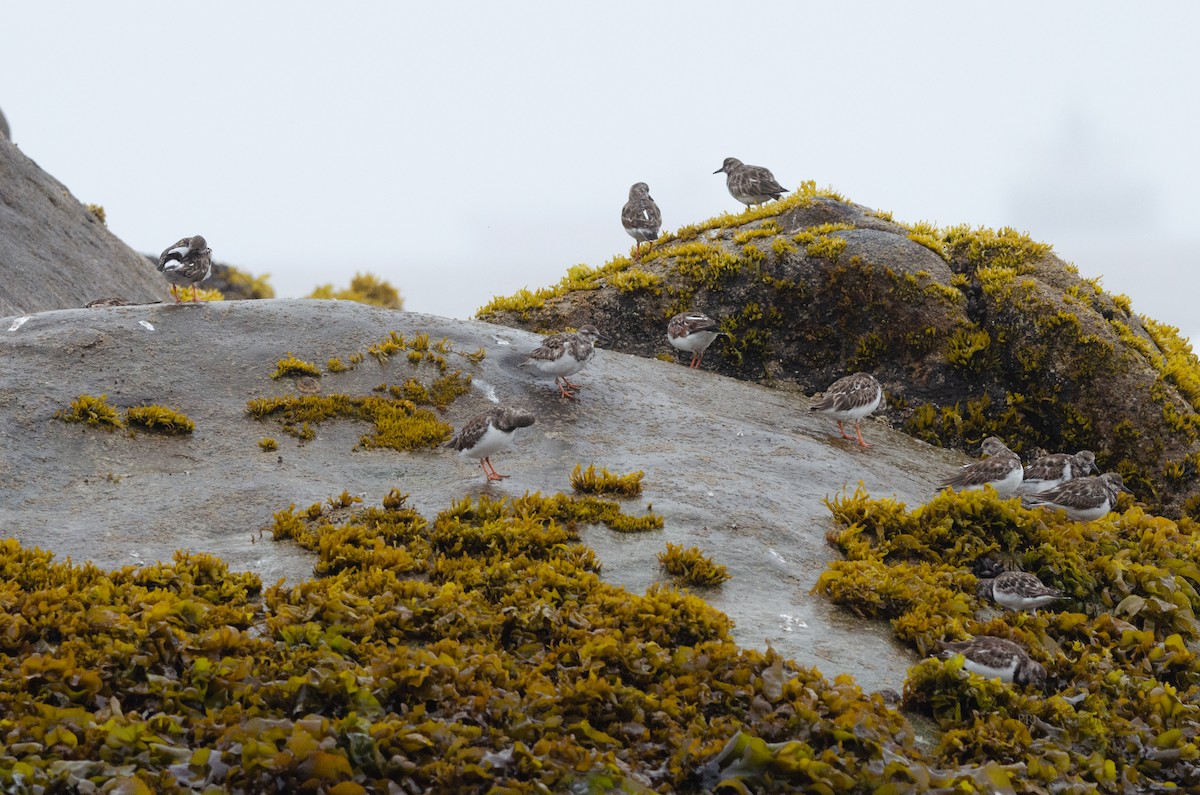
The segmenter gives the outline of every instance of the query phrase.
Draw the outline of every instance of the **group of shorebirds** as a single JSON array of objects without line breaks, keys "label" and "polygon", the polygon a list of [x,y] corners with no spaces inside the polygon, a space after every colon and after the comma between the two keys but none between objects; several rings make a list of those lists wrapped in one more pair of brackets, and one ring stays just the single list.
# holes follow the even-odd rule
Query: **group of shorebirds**
[{"label": "group of shorebirds", "polygon": [[[490,457],[510,445],[517,430],[535,423],[533,415],[522,409],[503,406],[496,406],[468,421],[447,445],[465,457],[478,459],[489,481],[504,479],[491,464]],[[570,381],[569,377],[579,372],[592,357],[596,343],[607,339],[594,325],[586,324],[576,331],[548,336],[521,364],[545,375],[553,376],[563,398],[575,398],[579,385]],[[727,187],[733,197],[748,206],[779,198],[786,191],[766,168],[743,164],[739,159],[728,157],[714,174],[725,172]],[[635,239],[633,255],[635,260],[642,256],[641,243],[649,243],[648,250],[659,237],[662,223],[661,213],[643,181],[631,186],[628,202],[622,207],[621,220],[626,232]],[[667,339],[674,348],[693,354],[689,366],[698,369],[705,351],[721,333],[717,322],[702,313],[684,312],[672,317],[667,326]],[[878,393],[875,406],[857,415],[853,410],[846,417],[864,416],[876,407],[882,399],[882,391],[875,383]]]},{"label": "group of shorebirds", "polygon": [[[939,488],[977,491],[989,486],[1001,497],[1020,496],[1024,506],[1059,509],[1073,520],[1083,522],[1098,519],[1115,509],[1119,492],[1127,491],[1118,472],[1089,476],[1097,469],[1092,452],[1045,455],[1027,465],[997,437],[987,437],[980,448],[986,458],[966,465],[939,484]],[[1006,681],[1043,687],[1047,673],[1020,645],[1001,637],[981,636],[966,641],[942,643],[941,657],[962,654],[966,670]],[[489,458],[512,444],[517,430],[534,424],[534,414],[519,408],[496,406],[466,422],[446,445],[466,457],[478,460],[489,482],[507,478],[496,471]],[[877,378],[863,371],[837,379],[809,408],[834,418],[842,437],[869,448],[861,433],[861,421],[884,405],[884,392]],[[580,386],[569,380],[593,358],[596,343],[607,339],[590,323],[573,332],[550,335],[519,365],[553,377],[562,397],[574,399]],[[1004,570],[992,559],[978,567],[978,595],[1011,610],[1037,610],[1065,597],[1061,592],[1043,584],[1033,573]],[[157,268],[169,280],[176,303],[181,300],[176,288],[191,285],[196,302],[196,285],[211,274],[211,252],[203,236],[184,237],[161,254]],[[621,214],[622,225],[635,242],[632,256],[637,261],[659,237],[663,217],[645,182],[633,183]],[[715,173],[725,173],[728,192],[747,207],[777,198],[786,192],[768,169],[729,157]],[[723,333],[715,320],[701,312],[683,312],[669,319],[666,338],[672,346],[692,355],[689,367],[698,369],[706,349]],[[853,421],[855,434],[850,436],[843,425]]]}]

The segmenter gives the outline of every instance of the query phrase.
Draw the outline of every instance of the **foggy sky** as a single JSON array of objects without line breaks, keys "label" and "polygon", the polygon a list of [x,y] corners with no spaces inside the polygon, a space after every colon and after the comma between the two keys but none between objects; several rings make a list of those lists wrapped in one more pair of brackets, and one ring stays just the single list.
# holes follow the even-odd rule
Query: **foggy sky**
[{"label": "foggy sky", "polygon": [[7,4],[0,36],[0,104],[18,146],[82,200],[104,205],[111,230],[139,251],[157,252],[184,235],[204,234],[218,259],[270,277],[281,297],[304,295],[320,282],[345,285],[356,270],[377,273],[401,289],[408,309],[465,318],[495,295],[553,284],[576,262],[597,266],[631,247],[618,218],[631,182],[646,181],[670,230],[739,207],[714,171],[728,155],[771,168],[785,188],[810,179],[862,204],[892,211],[896,219],[1025,229],[1113,292],[1131,296],[1135,310],[1200,335],[1196,313],[1200,159],[1194,145],[1200,60],[1193,53],[1200,6],[1186,2],[1131,4],[1114,2],[880,3],[401,3]]}]

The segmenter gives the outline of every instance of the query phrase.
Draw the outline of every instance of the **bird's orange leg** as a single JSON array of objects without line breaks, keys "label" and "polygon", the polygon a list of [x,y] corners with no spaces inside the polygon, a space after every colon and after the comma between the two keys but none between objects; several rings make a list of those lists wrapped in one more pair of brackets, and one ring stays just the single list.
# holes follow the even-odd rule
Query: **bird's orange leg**
[{"label": "bird's orange leg", "polygon": [[556,379],[556,384],[558,384],[560,388],[560,392],[562,397],[571,399],[575,399],[575,393],[568,387],[577,388],[577,385],[571,384],[565,377],[559,376]]},{"label": "bird's orange leg", "polygon": [[508,475],[502,475],[497,472],[491,463],[489,458],[485,457],[484,459],[481,459],[481,464],[489,481],[497,481],[509,477]]},{"label": "bird's orange leg", "polygon": [[694,353],[692,360],[689,367],[694,369],[699,368],[702,359],[703,353]]},{"label": "bird's orange leg", "polygon": [[177,286],[172,283],[170,287],[171,292],[172,296],[176,303],[180,303],[181,299],[177,293]]},{"label": "bird's orange leg", "polygon": [[859,424],[856,420],[856,432],[860,446],[867,448],[873,447],[872,445],[864,441],[862,437],[861,430]]},{"label": "bird's orange leg", "polygon": [[194,303],[198,302],[197,291],[197,285],[193,283],[193,297],[192,302]]},{"label": "bird's orange leg", "polygon": [[842,437],[846,439],[854,440],[854,438],[846,433],[843,426],[843,422],[841,420],[837,420],[837,424]]}]

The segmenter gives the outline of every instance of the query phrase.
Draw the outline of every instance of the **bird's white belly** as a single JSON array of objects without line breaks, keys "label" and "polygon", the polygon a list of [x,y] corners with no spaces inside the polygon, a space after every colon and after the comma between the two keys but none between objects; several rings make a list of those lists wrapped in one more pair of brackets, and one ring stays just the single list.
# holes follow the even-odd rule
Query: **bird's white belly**
[{"label": "bird's white belly", "polygon": [[981,664],[968,658],[964,658],[964,669],[982,676],[989,679],[998,678],[1005,682],[1012,682],[1015,674],[1016,666],[1016,660],[1011,661],[1009,665],[1004,667],[998,668]]},{"label": "bird's white belly", "polygon": [[626,230],[629,235],[639,242],[650,242],[656,240],[659,235],[659,230],[652,228],[627,228]]},{"label": "bird's white belly", "polygon": [[499,430],[489,425],[482,437],[472,449],[460,451],[460,455],[464,457],[480,459],[486,458],[509,446],[515,434],[515,430],[507,432]]},{"label": "bird's white belly", "polygon": [[667,337],[670,344],[680,350],[686,351],[694,353],[704,351],[716,338],[719,332],[706,331],[694,333],[684,337]]},{"label": "bird's white belly", "polygon": [[531,363],[537,370],[543,373],[555,376],[568,376],[579,372],[587,360],[581,361],[577,360],[572,357],[565,355],[557,359],[549,360],[534,359]]},{"label": "bird's white belly", "polygon": [[1066,477],[1054,479],[1031,479],[1023,481],[1020,491],[1024,494],[1034,495],[1051,490],[1068,481]]},{"label": "bird's white belly", "polygon": [[1016,610],[1025,609],[1036,609],[1056,601],[1056,597],[1049,595],[1034,597],[1023,597],[1015,594],[1007,593],[995,589],[993,593],[994,601],[1001,606]]},{"label": "bird's white belly", "polygon": [[[1110,501],[1106,499],[1101,505],[1091,508],[1082,509],[1078,508],[1064,508],[1070,518],[1076,521],[1083,522],[1095,520],[1101,518],[1109,513],[1112,507]],[[1062,507],[1060,506],[1051,506],[1054,507]]]}]

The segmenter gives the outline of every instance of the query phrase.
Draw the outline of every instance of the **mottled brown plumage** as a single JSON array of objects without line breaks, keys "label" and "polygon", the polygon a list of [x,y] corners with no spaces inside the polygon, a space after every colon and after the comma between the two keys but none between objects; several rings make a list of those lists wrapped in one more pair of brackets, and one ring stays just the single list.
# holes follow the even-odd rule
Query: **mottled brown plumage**
[{"label": "mottled brown plumage", "polygon": [[520,366],[533,368],[547,375],[554,375],[562,397],[574,399],[574,391],[580,386],[569,381],[567,377],[580,371],[593,356],[595,342],[604,338],[594,325],[588,324],[573,333],[561,333],[546,337],[540,346],[531,352],[526,360]]},{"label": "mottled brown plumage", "polygon": [[171,292],[177,303],[181,301],[175,287],[189,285],[193,286],[193,303],[198,301],[196,285],[210,276],[212,268],[211,253],[203,236],[195,236],[182,238],[160,255],[157,268],[171,284]]},{"label": "mottled brown plumage", "polygon": [[1006,571],[998,574],[994,577],[979,578],[976,592],[979,597],[990,600],[1001,606],[1015,610],[1035,610],[1065,597],[1061,591],[1044,585],[1034,574],[1021,571]]},{"label": "mottled brown plumage", "polygon": [[1022,482],[1024,469],[1019,457],[1014,453],[997,437],[987,437],[981,446],[981,453],[990,456],[982,461],[975,462],[961,467],[957,473],[941,482],[939,488],[951,487],[957,490],[980,490],[990,484],[1002,498],[1012,495]]},{"label": "mottled brown plumage", "polygon": [[943,643],[943,650],[940,655],[944,660],[960,653],[964,658],[964,669],[989,678],[999,678],[1003,681],[1042,688],[1048,674],[1043,666],[1030,658],[1024,648],[1009,640],[990,636],[981,636],[965,641]]},{"label": "mottled brown plumage", "polygon": [[654,242],[659,236],[662,220],[659,208],[649,193],[648,185],[642,181],[631,186],[627,203],[623,207],[621,217],[623,227],[628,234],[636,240],[632,259],[639,260],[643,253],[640,248],[641,242],[649,242],[648,251],[652,248]]},{"label": "mottled brown plumage", "polygon": [[875,377],[867,373],[859,372],[839,379],[829,386],[819,400],[810,406],[810,410],[825,414],[835,419],[842,437],[846,439],[855,439],[844,431],[843,422],[854,420],[857,440],[863,448],[872,446],[863,440],[860,426],[861,420],[878,409],[883,405],[883,393],[881,385]]},{"label": "mottled brown plumage", "polygon": [[777,199],[788,190],[782,187],[776,180],[770,170],[764,167],[743,164],[738,158],[726,157],[721,168],[713,174],[724,172],[727,176],[727,187],[732,196],[740,202],[748,206],[763,203],[770,199]]},{"label": "mottled brown plumage", "polygon": [[509,446],[512,442],[517,429],[530,426],[535,422],[534,416],[526,410],[497,406],[469,420],[446,445],[464,456],[478,459],[489,481],[499,480],[510,476],[498,474],[490,461],[490,456]]},{"label": "mottled brown plumage", "polygon": [[669,320],[667,331],[667,339],[673,347],[693,354],[689,367],[698,368],[706,350],[717,337],[722,334],[716,321],[704,314],[692,312],[684,312],[676,315]]},{"label": "mottled brown plumage", "polygon": [[1034,495],[1028,495],[1023,498],[1023,503],[1028,507],[1043,507],[1064,510],[1071,520],[1083,522],[1098,519],[1115,509],[1119,492],[1127,491],[1120,473],[1110,472],[1102,475],[1076,478],[1053,489]]},{"label": "mottled brown plumage", "polygon": [[1023,481],[1019,493],[1035,494],[1053,489],[1073,479],[1081,477],[1096,470],[1094,454],[1086,449],[1074,454],[1066,454],[1062,453],[1043,455],[1025,467]]}]

